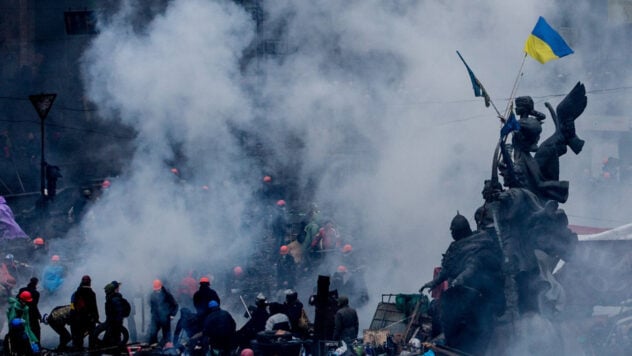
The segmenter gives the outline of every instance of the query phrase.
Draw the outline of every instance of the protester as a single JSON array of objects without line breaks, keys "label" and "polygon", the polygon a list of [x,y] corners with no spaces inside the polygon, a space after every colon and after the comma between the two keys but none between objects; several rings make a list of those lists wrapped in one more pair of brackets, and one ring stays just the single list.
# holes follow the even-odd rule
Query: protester
[{"label": "protester", "polygon": [[72,305],[65,305],[63,306],[58,306],[52,309],[52,311],[47,315],[45,314],[42,321],[50,326],[59,336],[59,344],[56,349],[56,351],[67,351],[67,345],[72,339],[70,332],[66,329],[66,325],[71,325],[71,321]]},{"label": "protester", "polygon": [[349,300],[345,295],[338,297],[338,303],[339,309],[335,315],[334,331],[333,336],[334,340],[343,340],[348,346],[357,338],[359,327],[357,311],[349,306]]},{"label": "protester", "polygon": [[31,329],[39,341],[41,338],[41,334],[40,321],[42,317],[38,307],[40,297],[40,293],[37,289],[37,285],[39,281],[36,277],[32,277],[29,282],[27,286],[20,289],[18,293],[18,297],[22,292],[28,291],[30,293],[32,301],[27,303],[29,308],[29,324]]},{"label": "protester", "polygon": [[221,309],[218,302],[214,300],[211,300],[208,305],[208,313],[204,321],[203,335],[207,337],[212,351],[216,352],[221,356],[230,355],[232,350],[235,346],[236,334],[236,324],[232,316],[226,311]]},{"label": "protester", "polygon": [[60,288],[64,281],[65,269],[61,264],[59,255],[53,255],[50,260],[50,263],[43,269],[42,284],[45,291],[52,295],[56,293],[59,288]]},{"label": "protester", "polygon": [[157,279],[153,281],[153,291],[149,298],[151,316],[151,320],[149,330],[149,343],[154,345],[158,341],[157,336],[158,332],[162,330],[162,338],[159,345],[164,346],[172,341],[171,332],[171,321],[178,311],[178,305],[173,296],[163,285],[161,281]]},{"label": "protester", "polygon": [[[84,338],[86,334],[91,335],[95,327],[99,320],[99,315],[95,291],[91,289],[91,279],[89,275],[84,275],[81,280],[80,284],[71,297],[71,318],[70,322],[73,345],[76,349],[82,349],[84,345]],[[89,342],[89,348],[93,347],[93,341],[90,337]]]},{"label": "protester", "polygon": [[210,279],[207,277],[201,277],[199,281],[199,288],[197,292],[193,295],[193,303],[198,315],[201,316],[206,314],[208,310],[208,303],[214,299],[220,305],[220,299],[216,291],[210,287]]},{"label": "protester", "polygon": [[123,320],[130,315],[131,307],[129,303],[119,292],[120,282],[113,281],[104,287],[106,295],[105,309],[106,317],[106,322],[107,327],[104,340],[107,345],[115,346],[119,346],[121,342],[121,335],[123,328]]},{"label": "protester", "polygon": [[33,332],[30,325],[30,313],[28,304],[33,301],[32,297],[29,291],[22,291],[17,298],[11,297],[9,299],[9,307],[7,313],[7,318],[9,325],[9,336],[7,340],[12,343],[14,349],[18,351],[18,354],[29,354],[39,352],[39,340]]}]

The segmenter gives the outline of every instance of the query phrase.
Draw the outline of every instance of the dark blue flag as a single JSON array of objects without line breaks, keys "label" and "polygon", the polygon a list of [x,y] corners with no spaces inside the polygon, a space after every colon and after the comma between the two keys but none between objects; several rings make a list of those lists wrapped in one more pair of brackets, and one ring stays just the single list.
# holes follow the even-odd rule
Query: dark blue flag
[{"label": "dark blue flag", "polygon": [[500,133],[501,137],[503,137],[507,136],[511,132],[520,130],[520,124],[517,120],[513,112],[512,112],[507,120],[501,129]]},{"label": "dark blue flag", "polygon": [[468,72],[472,85],[474,91],[475,97],[483,97],[485,102],[485,106],[489,108],[491,100],[489,96],[485,89],[481,83],[475,75],[464,59],[461,55],[459,51],[455,51],[464,64]]}]

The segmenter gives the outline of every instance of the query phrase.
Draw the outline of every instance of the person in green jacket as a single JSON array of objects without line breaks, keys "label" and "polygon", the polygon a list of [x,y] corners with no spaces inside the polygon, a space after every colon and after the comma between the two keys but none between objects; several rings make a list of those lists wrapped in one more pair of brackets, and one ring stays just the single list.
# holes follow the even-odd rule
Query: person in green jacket
[{"label": "person in green jacket", "polygon": [[[32,302],[32,294],[28,291],[22,291],[17,298],[11,296],[8,301],[9,305],[7,312],[7,318],[9,325],[9,335],[8,339],[11,339],[12,348],[15,350],[22,350],[23,354],[38,353],[39,351],[39,341],[33,332],[30,326],[29,309],[28,303]],[[20,340],[23,340],[22,333],[25,333],[28,339],[30,348],[26,347]]]}]

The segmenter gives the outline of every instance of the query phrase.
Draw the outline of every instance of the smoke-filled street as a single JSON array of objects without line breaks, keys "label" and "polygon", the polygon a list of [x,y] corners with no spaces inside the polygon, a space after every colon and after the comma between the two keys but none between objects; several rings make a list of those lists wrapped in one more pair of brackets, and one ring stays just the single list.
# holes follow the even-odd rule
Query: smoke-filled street
[{"label": "smoke-filled street", "polygon": [[631,88],[632,0],[481,1],[358,1],[158,0],[64,1],[0,0],[0,234],[0,324],[5,354],[111,354],[328,355],[483,355],[490,354],[624,355],[632,344],[631,236],[632,143],[629,99]]}]

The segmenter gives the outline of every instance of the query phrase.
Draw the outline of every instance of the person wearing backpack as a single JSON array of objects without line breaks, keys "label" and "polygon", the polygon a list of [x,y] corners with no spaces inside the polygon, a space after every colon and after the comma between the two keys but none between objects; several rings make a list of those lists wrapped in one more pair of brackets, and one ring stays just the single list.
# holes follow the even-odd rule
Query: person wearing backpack
[{"label": "person wearing backpack", "polygon": [[121,335],[123,328],[123,320],[131,314],[131,306],[127,300],[119,292],[120,282],[113,281],[104,287],[106,295],[105,309],[106,317],[105,324],[106,322],[107,327],[104,339],[107,345],[118,346],[121,342]]},{"label": "person wearing backpack", "polygon": [[[95,291],[91,289],[91,279],[89,275],[84,275],[81,280],[80,284],[76,291],[71,295],[71,300],[70,326],[72,337],[73,347],[79,350],[83,348],[84,342],[84,338],[86,334],[91,335],[99,320],[99,315]],[[89,348],[93,347],[93,340],[89,339]]]}]

